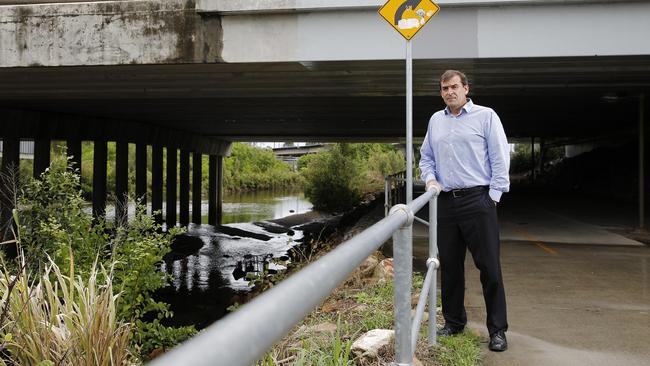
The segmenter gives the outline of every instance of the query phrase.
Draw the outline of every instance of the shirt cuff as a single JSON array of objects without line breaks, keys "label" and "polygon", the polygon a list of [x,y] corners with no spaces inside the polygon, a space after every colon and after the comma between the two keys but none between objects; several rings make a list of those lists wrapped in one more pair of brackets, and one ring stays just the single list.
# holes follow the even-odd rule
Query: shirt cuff
[{"label": "shirt cuff", "polygon": [[502,194],[503,192],[494,189],[490,189],[489,192],[489,194],[492,200],[496,202],[499,202]]}]

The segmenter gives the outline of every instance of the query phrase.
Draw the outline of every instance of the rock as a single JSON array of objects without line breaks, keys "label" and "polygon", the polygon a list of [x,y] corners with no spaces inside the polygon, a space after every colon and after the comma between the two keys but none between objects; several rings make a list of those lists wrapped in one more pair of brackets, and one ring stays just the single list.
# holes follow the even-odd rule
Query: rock
[{"label": "rock", "polygon": [[358,269],[359,275],[362,278],[364,278],[372,276],[374,272],[375,268],[379,263],[380,261],[377,253],[375,253],[365,259]]},{"label": "rock", "polygon": [[[423,314],[422,321],[423,323],[428,321],[429,317],[429,315],[427,311],[426,310]],[[415,309],[412,309],[411,312],[411,318],[412,320],[415,316]]]},{"label": "rock", "polygon": [[332,323],[327,322],[311,326],[306,326],[304,325],[300,327],[297,332],[302,333],[308,334],[321,333],[335,334],[337,330],[337,325]]},{"label": "rock", "polygon": [[422,362],[418,359],[415,357],[413,357],[413,366],[424,366]]},{"label": "rock", "polygon": [[381,348],[390,345],[394,338],[394,330],[380,329],[374,329],[364,334],[354,342],[351,349],[353,353],[359,357],[366,358],[374,358],[378,357],[378,353]]},{"label": "rock", "polygon": [[149,359],[151,360],[155,358],[160,356],[165,353],[165,350],[162,348],[157,348],[152,351],[151,351],[149,355]]},{"label": "rock", "polygon": [[373,275],[373,279],[377,280],[377,282],[384,282],[393,279],[394,277],[393,258],[388,258],[379,262],[379,264],[375,268]]}]

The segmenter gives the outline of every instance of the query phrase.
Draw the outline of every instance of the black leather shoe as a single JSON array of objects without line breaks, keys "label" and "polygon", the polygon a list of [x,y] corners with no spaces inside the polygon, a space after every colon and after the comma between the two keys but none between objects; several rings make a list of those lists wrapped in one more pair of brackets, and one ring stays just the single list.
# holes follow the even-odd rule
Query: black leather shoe
[{"label": "black leather shoe", "polygon": [[502,331],[498,331],[490,336],[489,347],[490,351],[501,352],[507,350],[508,345],[507,344],[506,335],[505,337],[505,332],[501,330]]},{"label": "black leather shoe", "polygon": [[444,327],[438,330],[437,331],[437,335],[440,336],[450,336],[461,333],[463,332],[463,328],[456,328],[446,325]]}]

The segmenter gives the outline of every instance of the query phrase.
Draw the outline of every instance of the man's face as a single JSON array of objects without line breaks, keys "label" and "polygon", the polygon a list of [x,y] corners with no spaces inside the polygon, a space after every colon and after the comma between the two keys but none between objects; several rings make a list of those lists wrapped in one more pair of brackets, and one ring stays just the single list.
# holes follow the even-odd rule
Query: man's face
[{"label": "man's face", "polygon": [[467,100],[466,96],[467,96],[469,89],[467,85],[463,85],[459,76],[455,75],[450,79],[446,81],[441,82],[441,95],[446,105],[452,110],[457,110],[466,104]]}]

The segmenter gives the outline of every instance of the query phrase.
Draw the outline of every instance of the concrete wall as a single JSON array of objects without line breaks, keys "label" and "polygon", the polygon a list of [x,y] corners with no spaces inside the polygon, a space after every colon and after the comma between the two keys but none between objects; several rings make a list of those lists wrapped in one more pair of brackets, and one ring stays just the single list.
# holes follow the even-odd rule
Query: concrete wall
[{"label": "concrete wall", "polygon": [[221,50],[221,24],[218,16],[201,16],[196,13],[194,0],[148,0],[144,1],[114,1],[108,2],[19,6],[0,6],[0,67],[31,66],[101,65],[219,62]]}]

